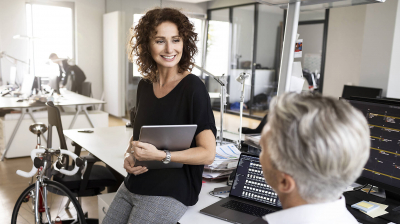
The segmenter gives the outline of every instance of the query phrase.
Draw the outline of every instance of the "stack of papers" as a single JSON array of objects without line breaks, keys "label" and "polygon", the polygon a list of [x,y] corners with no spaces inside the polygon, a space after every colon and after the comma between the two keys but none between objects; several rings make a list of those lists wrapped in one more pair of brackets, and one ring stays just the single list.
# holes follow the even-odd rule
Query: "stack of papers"
[{"label": "stack of papers", "polygon": [[234,144],[226,144],[228,145],[217,146],[216,149],[216,155],[214,161],[211,165],[205,165],[205,170],[203,173],[203,177],[206,178],[223,178],[228,176],[236,169],[238,161],[239,158],[241,153],[236,147]]},{"label": "stack of papers", "polygon": [[369,201],[370,202],[365,201],[361,201],[361,202],[354,204],[350,207],[358,209],[362,212],[373,218],[383,215],[388,213],[389,212],[385,211],[388,206],[389,205],[380,204],[375,202]]}]

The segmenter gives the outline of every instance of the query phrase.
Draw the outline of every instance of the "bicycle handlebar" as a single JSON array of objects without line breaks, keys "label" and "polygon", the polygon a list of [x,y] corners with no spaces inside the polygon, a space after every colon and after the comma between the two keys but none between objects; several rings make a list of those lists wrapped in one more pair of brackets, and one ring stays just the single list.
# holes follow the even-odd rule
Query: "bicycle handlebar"
[{"label": "bicycle handlebar", "polygon": [[[21,170],[18,170],[16,171],[17,175],[28,178],[34,176],[37,172],[38,168],[37,168],[33,165],[32,169],[29,173]],[[70,170],[60,169],[59,172],[66,175],[71,176],[77,173],[79,169],[79,167],[75,165],[73,170],[69,171]],[[66,154],[70,156],[75,162],[76,165],[76,159],[79,158],[76,154],[67,150],[61,149],[60,152],[61,156],[62,154]],[[35,149],[31,151],[31,158],[33,162],[36,157],[36,154],[39,153],[44,153],[45,151],[45,149]]]}]

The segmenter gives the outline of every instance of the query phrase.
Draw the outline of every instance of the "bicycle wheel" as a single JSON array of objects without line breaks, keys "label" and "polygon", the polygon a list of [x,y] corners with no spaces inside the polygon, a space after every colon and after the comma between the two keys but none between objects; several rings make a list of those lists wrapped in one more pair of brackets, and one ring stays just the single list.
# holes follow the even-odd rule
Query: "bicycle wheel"
[{"label": "bicycle wheel", "polygon": [[[63,185],[57,182],[46,180],[44,182],[47,186],[47,204],[50,215],[50,221],[48,220],[43,208],[39,210],[39,223],[36,223],[34,208],[36,198],[35,197],[35,184],[30,185],[27,189],[25,189],[18,199],[14,207],[11,224],[49,224],[58,223],[57,221],[61,221],[60,223],[76,223],[85,224],[85,218],[79,203],[69,190]],[[39,189],[43,204],[44,204],[44,192],[43,187]],[[78,219],[80,221],[73,222]]]}]

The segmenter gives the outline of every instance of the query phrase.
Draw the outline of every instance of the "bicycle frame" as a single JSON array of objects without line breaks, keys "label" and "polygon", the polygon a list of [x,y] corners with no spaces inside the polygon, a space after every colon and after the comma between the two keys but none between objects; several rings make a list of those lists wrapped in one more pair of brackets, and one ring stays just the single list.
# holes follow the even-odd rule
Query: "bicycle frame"
[{"label": "bicycle frame", "polygon": [[[36,189],[35,196],[36,200],[35,201],[35,206],[34,210],[36,222],[38,223],[40,222],[39,217],[39,212],[44,212],[38,210],[43,208],[43,200],[44,202],[44,209],[48,220],[51,220],[50,214],[48,210],[47,199],[47,187],[45,183],[43,182],[44,178],[48,179],[44,174],[47,168],[47,160],[44,160],[43,170],[39,171],[38,170],[39,174],[35,183],[35,191]],[[39,190],[42,189],[42,191]]]}]

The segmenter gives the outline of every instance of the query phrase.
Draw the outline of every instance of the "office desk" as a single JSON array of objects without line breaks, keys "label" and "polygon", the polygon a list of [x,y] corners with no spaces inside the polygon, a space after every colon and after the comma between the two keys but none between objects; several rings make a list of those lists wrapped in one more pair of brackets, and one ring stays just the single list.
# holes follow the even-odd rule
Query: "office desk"
[{"label": "office desk", "polygon": [[[82,133],[78,132],[78,129],[64,130],[64,135],[87,150],[122,175],[126,176],[127,173],[123,167],[124,154],[129,140],[132,135],[132,128],[126,128],[122,125],[117,127],[111,127],[87,129],[84,130],[93,130],[93,133]],[[210,191],[217,187],[221,187],[226,186],[225,182],[220,183],[207,181],[203,185],[199,196],[199,200],[196,205],[190,207],[179,222],[182,224],[200,224],[209,223],[222,224],[227,222],[199,213],[200,210],[220,200],[219,198],[209,195]]]},{"label": "office desk", "polygon": [[[61,89],[61,97],[55,97],[54,104],[58,106],[77,106],[77,110],[75,114],[69,127],[69,129],[72,128],[79,114],[83,111],[91,126],[94,127],[92,120],[91,120],[87,111],[85,105],[103,104],[107,102],[88,97],[72,92],[65,89]],[[1,158],[1,161],[3,161],[12,143],[22,121],[26,114],[29,114],[33,122],[36,123],[36,120],[31,112],[35,109],[40,109],[46,106],[43,104],[31,104],[27,101],[17,102],[18,97],[12,97],[6,96],[4,97],[0,97],[0,109],[21,109],[21,114],[10,138],[8,141],[7,145]],[[45,140],[46,141],[45,135],[42,135]]]}]

